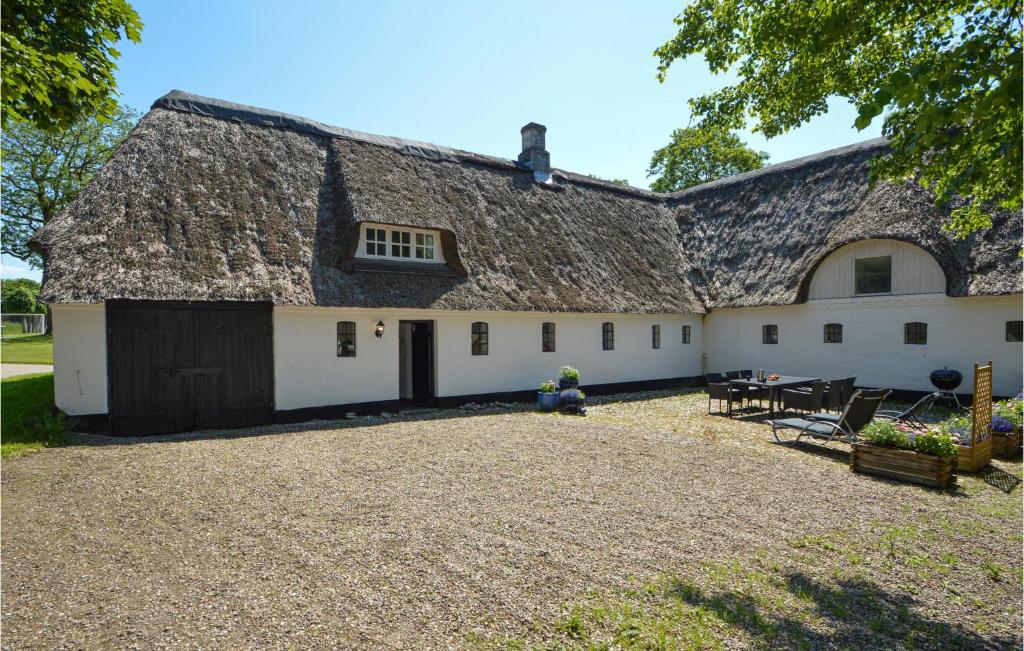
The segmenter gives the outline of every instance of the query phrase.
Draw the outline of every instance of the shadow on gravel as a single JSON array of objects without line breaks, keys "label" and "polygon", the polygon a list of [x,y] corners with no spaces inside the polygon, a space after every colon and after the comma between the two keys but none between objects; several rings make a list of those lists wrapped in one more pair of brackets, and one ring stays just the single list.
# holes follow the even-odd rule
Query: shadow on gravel
[{"label": "shadow on gravel", "polygon": [[[891,592],[872,582],[852,579],[841,581],[836,585],[825,585],[802,573],[790,572],[781,577],[785,590],[802,603],[809,606],[814,612],[786,614],[768,611],[759,601],[747,593],[730,591],[709,592],[682,580],[673,580],[667,593],[694,607],[710,611],[723,620],[746,631],[754,641],[755,648],[766,649],[786,648],[935,649],[1021,649],[1021,638],[1007,636],[983,636],[962,627],[929,619],[913,609],[917,604],[911,597]],[[803,620],[819,619],[831,632],[827,633],[812,628]]]},{"label": "shadow on gravel", "polygon": [[977,476],[990,485],[995,487],[1008,494],[1013,492],[1022,482],[1021,478],[993,465],[989,465],[977,472]]}]

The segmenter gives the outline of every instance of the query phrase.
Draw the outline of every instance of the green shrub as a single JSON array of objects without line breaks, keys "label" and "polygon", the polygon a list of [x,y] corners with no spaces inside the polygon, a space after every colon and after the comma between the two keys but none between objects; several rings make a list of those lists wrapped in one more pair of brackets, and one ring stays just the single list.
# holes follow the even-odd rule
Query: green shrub
[{"label": "green shrub", "polygon": [[551,380],[547,380],[540,385],[539,390],[542,393],[555,393],[557,390],[555,383]]},{"label": "green shrub", "polygon": [[909,439],[905,433],[901,431],[894,421],[886,420],[880,420],[871,422],[861,430],[861,437],[867,442],[873,445],[881,447],[901,449],[912,449],[912,445]]},{"label": "green shrub", "polygon": [[993,414],[1004,417],[1012,423],[1015,428],[1021,428],[1024,423],[1024,401],[1009,399],[993,403]]},{"label": "green shrub", "polygon": [[571,380],[579,381],[580,374],[578,370],[572,367],[566,365],[560,368],[560,373],[561,377],[566,379]]},{"label": "green shrub", "polygon": [[923,433],[916,436],[913,443],[915,451],[924,454],[941,457],[955,457],[957,454],[957,447],[952,437],[948,434],[936,431]]}]

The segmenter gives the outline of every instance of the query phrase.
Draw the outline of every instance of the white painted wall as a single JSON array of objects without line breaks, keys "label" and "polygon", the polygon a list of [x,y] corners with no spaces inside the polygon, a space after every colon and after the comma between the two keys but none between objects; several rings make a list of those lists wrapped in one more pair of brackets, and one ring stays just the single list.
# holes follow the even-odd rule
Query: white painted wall
[{"label": "white painted wall", "polygon": [[[398,319],[385,318],[383,312],[321,308],[275,306],[273,310],[274,332],[275,405],[278,410],[398,399],[399,395]],[[354,321],[356,325],[356,357],[337,357],[337,321]],[[383,337],[379,339],[374,336],[375,324],[382,319],[386,325]]]},{"label": "white painted wall", "polygon": [[[557,379],[559,367],[566,364],[580,369],[582,385],[694,376],[701,374],[702,337],[700,316],[656,315],[595,315],[535,313],[451,313],[436,318],[438,396],[450,396],[529,389],[546,379]],[[471,356],[470,335],[471,323],[484,320],[489,326],[489,355]],[[556,323],[556,351],[548,353],[541,352],[541,324],[546,321]],[[615,350],[602,351],[601,326],[606,320],[615,324]],[[651,349],[651,328],[652,324],[661,324],[661,349]],[[691,344],[681,344],[681,328],[683,324],[691,325]]]},{"label": "white painted wall", "polygon": [[53,329],[55,405],[69,415],[83,415],[104,414],[108,412],[105,306],[100,304],[51,304]]},{"label": "white painted wall", "polygon": [[[1022,319],[1022,296],[952,298],[939,293],[925,295],[815,300],[799,305],[752,308],[716,309],[706,315],[704,329],[708,371],[720,371],[750,368],[785,374],[831,378],[856,375],[858,385],[917,390],[933,390],[927,376],[932,370],[946,366],[962,371],[965,378],[960,390],[971,393],[973,363],[994,360],[994,392],[1001,395],[1015,395],[1022,385],[1022,344],[1005,341],[1005,321]],[[927,345],[904,345],[904,322],[921,321],[929,324]],[[823,324],[843,323],[843,344],[823,344]],[[761,327],[765,324],[779,325],[779,344],[763,345]]]},{"label": "white painted wall", "polygon": [[946,292],[945,275],[932,255],[920,247],[894,240],[864,240],[841,247],[827,257],[816,270],[811,282],[808,295],[809,299],[844,298],[854,296],[854,259],[887,256],[892,258],[892,295],[939,293]]},{"label": "white painted wall", "polygon": [[[581,369],[583,385],[700,375],[701,371],[702,335],[700,316],[638,315],[574,315],[542,313],[454,312],[422,310],[357,310],[275,306],[274,313],[275,400],[277,410],[395,399],[399,397],[399,320],[434,320],[438,397],[531,389],[546,379],[557,378],[559,366],[569,364]],[[357,356],[353,359],[336,357],[336,321],[353,320],[357,325]],[[489,355],[471,356],[470,329],[475,320],[489,323]],[[541,353],[541,324],[546,321],[556,322],[556,353]],[[601,350],[601,325],[605,320],[615,323],[615,351]],[[662,348],[651,349],[651,324],[662,325]],[[681,325],[691,325],[691,344],[681,344]],[[378,341],[372,334],[378,319],[386,324],[384,337]]]}]

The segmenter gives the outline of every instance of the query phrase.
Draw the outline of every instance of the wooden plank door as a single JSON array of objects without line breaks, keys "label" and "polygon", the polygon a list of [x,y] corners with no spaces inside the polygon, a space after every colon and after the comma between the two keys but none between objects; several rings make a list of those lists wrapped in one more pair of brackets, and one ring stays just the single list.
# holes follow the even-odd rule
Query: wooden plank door
[{"label": "wooden plank door", "polygon": [[107,305],[108,333],[108,381],[112,432],[118,435],[158,434],[207,428],[234,427],[273,421],[272,314],[270,304],[226,303],[181,303],[113,301]]}]

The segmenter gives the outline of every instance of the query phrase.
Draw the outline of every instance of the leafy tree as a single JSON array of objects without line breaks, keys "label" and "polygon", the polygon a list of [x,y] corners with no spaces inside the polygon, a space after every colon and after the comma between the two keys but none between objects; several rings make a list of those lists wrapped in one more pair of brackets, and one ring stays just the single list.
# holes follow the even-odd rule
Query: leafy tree
[{"label": "leafy tree", "polygon": [[613,178],[604,178],[596,175],[586,174],[591,178],[616,184],[624,186],[629,186],[629,183],[627,179]]},{"label": "leafy tree", "polygon": [[660,60],[659,79],[663,81],[673,61],[701,54],[712,72],[734,74],[737,82],[689,102],[703,124],[729,129],[741,128],[751,116],[756,130],[771,138],[826,112],[829,97],[847,98],[859,112],[854,125],[861,130],[879,118],[893,152],[872,164],[873,177],[900,181],[913,178],[933,191],[937,205],[947,205],[956,197],[965,197],[968,205],[958,204],[947,227],[961,237],[991,225],[991,211],[995,206],[1018,211],[1022,206],[1022,93],[1021,0],[868,0],[694,0],[675,21],[681,27],[675,37],[654,52]]},{"label": "leafy tree", "polygon": [[40,129],[52,132],[67,128],[89,115],[100,115],[101,119],[112,117],[117,109],[115,69],[120,52],[114,47],[122,36],[133,42],[139,43],[142,26],[139,16],[126,0],[0,0],[2,88],[0,87],[3,128],[16,121],[29,121]]},{"label": "leafy tree", "polygon": [[0,296],[2,296],[2,306],[0,310],[4,313],[42,313],[46,311],[44,306],[37,301],[41,288],[39,282],[28,278],[15,278],[13,279],[4,279],[0,285]]},{"label": "leafy tree", "polygon": [[658,176],[649,186],[655,192],[671,192],[762,167],[769,157],[767,153],[751,149],[735,134],[723,129],[694,127],[675,129],[668,145],[657,150],[652,157],[647,176]]},{"label": "leafy tree", "polygon": [[2,311],[7,314],[28,314],[36,312],[37,303],[35,297],[23,288],[18,288],[4,296],[2,304]]},{"label": "leafy tree", "polygon": [[102,122],[96,118],[83,119],[72,125],[70,129],[56,133],[46,132],[27,122],[12,122],[2,133],[3,170],[0,188],[3,198],[2,222],[3,228],[0,234],[0,250],[4,253],[28,262],[35,267],[42,267],[39,255],[27,248],[27,241],[34,233],[74,199],[77,194],[109,158],[138,120],[138,113],[129,108],[118,108],[110,121]]}]

